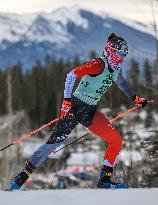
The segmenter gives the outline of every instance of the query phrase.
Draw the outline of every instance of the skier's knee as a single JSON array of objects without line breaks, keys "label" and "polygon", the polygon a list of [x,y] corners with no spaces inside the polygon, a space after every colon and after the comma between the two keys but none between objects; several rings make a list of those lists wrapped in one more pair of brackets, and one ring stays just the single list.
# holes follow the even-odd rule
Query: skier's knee
[{"label": "skier's knee", "polygon": [[49,155],[59,146],[60,146],[60,143],[55,143],[57,144],[45,144],[39,147],[34,153],[29,161],[32,164],[36,167],[40,166],[42,163],[48,156]]},{"label": "skier's knee", "polygon": [[122,146],[122,140],[121,136],[117,133],[115,133],[114,137],[111,137],[109,141],[109,145],[110,144],[114,147],[115,147],[120,150]]},{"label": "skier's knee", "polygon": [[119,136],[117,139],[117,145],[119,148],[120,150],[122,146],[122,139],[120,135]]},{"label": "skier's knee", "polygon": [[121,149],[122,145],[122,139],[120,135],[118,134],[113,143],[114,143],[114,145],[119,151]]}]

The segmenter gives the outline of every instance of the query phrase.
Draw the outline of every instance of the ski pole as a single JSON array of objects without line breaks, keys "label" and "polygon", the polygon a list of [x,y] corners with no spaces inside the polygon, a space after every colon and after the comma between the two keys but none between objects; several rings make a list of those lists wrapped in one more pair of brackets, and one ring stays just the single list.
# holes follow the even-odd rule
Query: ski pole
[{"label": "ski pole", "polygon": [[33,131],[28,134],[25,135],[18,139],[14,141],[10,144],[1,149],[0,150],[1,151],[2,151],[13,145],[17,144],[27,138],[35,134],[45,128],[46,128],[52,124],[58,121],[60,119],[58,118],[57,118],[53,120],[48,123]]},{"label": "ski pole", "polygon": [[[125,116],[129,113],[132,112],[142,106],[143,105],[139,104],[133,107],[134,108],[129,109],[126,111],[122,113],[110,120],[110,123],[112,123],[108,125],[110,126],[113,122],[120,118],[124,117]],[[90,133],[87,133],[77,139],[68,144],[57,150],[55,150],[51,153],[55,154],[61,150],[71,145],[72,144],[73,144],[83,138],[89,134]],[[149,103],[153,103],[157,101],[154,100],[153,100],[146,101]]]},{"label": "ski pole", "polygon": [[[142,105],[138,105],[120,114],[114,118],[110,120],[110,123],[114,123],[113,122],[122,117],[133,111]],[[84,134],[84,135],[69,143],[61,148],[57,150],[53,150],[52,154],[55,154],[63,149],[64,149],[72,144],[73,144],[83,138],[89,134],[90,133],[88,133]],[[108,125],[110,126],[111,124]]]},{"label": "ski pole", "polygon": [[[1,149],[0,150],[1,151],[2,151],[13,145],[17,144],[27,138],[35,134],[45,128],[49,126],[59,120],[61,118],[55,118],[57,119],[53,120],[37,129],[22,137],[14,141],[10,144],[6,146]],[[142,106],[140,105],[136,105],[136,106],[120,114],[114,118],[110,120],[110,123],[112,123],[118,119],[125,116],[126,115],[131,112],[140,107]],[[149,103],[153,103],[157,101],[154,100],[153,100],[146,101]],[[81,137],[81,138],[89,134],[87,132],[87,134]],[[70,143],[71,144],[74,142]]]},{"label": "ski pole", "polygon": [[[142,105],[138,105],[128,110],[123,113],[120,114],[114,118],[110,120],[110,123],[112,123],[118,119],[124,116],[133,111]],[[88,135],[90,133],[87,133],[77,139],[68,144],[57,150],[55,150],[51,153],[55,154],[61,150],[78,141]]]},{"label": "ski pole", "polygon": [[78,141],[80,140],[89,134],[90,133],[87,133],[82,136],[69,143],[61,148],[57,150],[55,150],[51,153],[55,154],[65,148],[71,145],[72,144],[73,144]]},{"label": "ski pole", "polygon": [[136,105],[136,106],[130,109],[129,109],[126,111],[122,113],[110,120],[110,122],[111,124],[118,119],[123,117],[127,115],[128,113],[132,112],[142,106],[140,105]]},{"label": "ski pole", "polygon": [[156,103],[157,105],[158,101],[154,100],[150,100],[146,102],[151,103]]},{"label": "ski pole", "polygon": [[[126,111],[122,113],[110,120],[110,123],[112,123],[118,119],[123,117],[127,115],[128,113],[132,112],[142,106],[141,104],[137,104],[137,105],[132,108],[131,108]],[[153,100],[148,100],[147,103],[154,103],[157,101]]]}]

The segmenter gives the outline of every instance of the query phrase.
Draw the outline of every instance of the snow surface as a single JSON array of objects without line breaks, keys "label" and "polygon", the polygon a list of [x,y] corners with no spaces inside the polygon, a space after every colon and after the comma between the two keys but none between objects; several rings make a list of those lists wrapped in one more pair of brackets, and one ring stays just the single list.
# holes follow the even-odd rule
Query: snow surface
[{"label": "snow surface", "polygon": [[[43,12],[39,13],[25,14],[12,14],[0,13],[0,28],[1,26],[0,35],[1,37],[0,42],[6,40],[12,42],[17,42],[23,39],[26,39],[32,41],[39,41],[37,42],[47,41],[58,44],[61,47],[63,43],[67,43],[73,39],[73,35],[70,35],[67,30],[67,25],[69,21],[73,22],[77,26],[81,27],[86,30],[88,29],[88,21],[81,16],[80,11],[84,8],[80,7],[74,7],[70,8],[62,7],[48,13]],[[149,25],[142,24],[141,22],[136,22],[129,19],[122,18],[111,14],[106,12],[101,11],[97,12],[88,10],[106,20],[106,18],[110,18],[121,21],[123,23],[131,27],[146,33],[153,34],[153,32]],[[103,25],[107,28],[111,28],[111,25],[106,23]],[[3,44],[4,48],[5,50],[5,46]]]},{"label": "snow surface", "polygon": [[154,188],[156,189],[138,189],[116,190],[98,190],[100,189],[93,190],[89,189],[59,190],[51,190],[29,191],[18,191],[10,192],[0,191],[0,204],[3,205],[33,205],[37,204],[40,205],[99,205],[103,204],[114,205],[155,205],[157,204],[157,200],[158,188]]},{"label": "snow surface", "polygon": [[[131,58],[136,58],[142,68],[144,59],[148,58],[152,61],[155,60],[155,45],[154,36],[147,34],[152,34],[152,28],[144,24],[120,17],[114,16],[105,12],[101,12],[96,13],[88,9],[83,9],[82,7],[72,8],[61,7],[51,12],[44,12],[29,14],[6,14],[0,13],[0,48],[1,56],[0,63],[1,67],[7,67],[7,66],[15,63],[20,60],[22,63],[24,68],[31,68],[36,61],[36,58],[40,59],[41,63],[45,63],[45,54],[59,58],[62,56],[65,59],[71,58],[78,54],[83,61],[90,57],[86,54],[95,49],[98,53],[102,53],[100,46],[104,41],[104,35],[109,35],[110,32],[115,32],[123,35],[124,32],[129,43],[129,48],[131,51],[127,60],[122,66],[123,68],[127,66]],[[134,47],[132,42],[135,42],[136,46]],[[98,26],[97,33],[95,24]],[[21,54],[21,50],[23,50],[23,55]],[[86,34],[90,32],[90,36]],[[93,38],[93,44],[91,43]]]},{"label": "snow surface", "polygon": [[[23,14],[6,14],[0,13],[0,28],[1,26],[0,35],[1,37],[0,42],[4,40],[7,40],[11,42],[17,42],[20,40],[26,39],[32,41],[36,41],[40,42],[47,41],[54,43],[58,43],[61,47],[63,43],[68,42],[73,38],[67,31],[66,27],[69,21],[70,21],[83,28],[86,29],[88,28],[88,22],[84,19],[82,18],[80,14],[80,10],[76,8],[76,9],[72,10],[65,7],[61,7],[61,8],[55,10],[55,11],[49,13],[41,12],[43,13]],[[4,48],[5,50],[5,45]]]},{"label": "snow surface", "polygon": [[87,165],[100,164],[100,158],[98,154],[99,153],[94,152],[90,151],[92,152],[75,153],[72,153],[70,158],[67,160],[67,164],[72,166],[73,165]]},{"label": "snow surface", "polygon": [[127,166],[129,166],[132,160],[134,162],[141,161],[143,157],[142,156],[141,152],[140,151],[132,150],[133,151],[127,150],[121,150],[121,151],[118,157],[119,160],[125,162],[123,163]]},{"label": "snow surface", "polygon": [[[105,19],[107,18],[111,18],[119,21],[126,25],[135,29],[143,32],[146,33],[153,35],[154,35],[154,31],[150,24],[146,23],[147,24],[140,22],[142,21],[135,21],[131,19],[123,17],[124,16],[119,16],[115,14],[115,15],[112,13],[106,11],[106,12],[102,10],[98,10],[100,11],[91,11],[95,14]],[[80,9],[82,9],[81,7]],[[105,26],[106,28],[106,25]]]}]

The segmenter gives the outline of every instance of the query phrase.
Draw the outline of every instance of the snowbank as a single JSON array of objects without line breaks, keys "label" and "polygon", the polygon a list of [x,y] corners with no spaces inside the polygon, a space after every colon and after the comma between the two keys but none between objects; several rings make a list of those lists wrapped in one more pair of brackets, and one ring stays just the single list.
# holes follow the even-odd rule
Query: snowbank
[{"label": "snowbank", "polygon": [[154,188],[156,189],[138,189],[116,190],[104,190],[94,189],[96,190],[88,189],[65,190],[51,190],[29,191],[18,191],[10,192],[0,191],[0,205],[36,205],[34,204],[43,205],[98,205],[104,204],[117,205],[156,205],[157,203],[156,195],[158,195],[158,189]]}]

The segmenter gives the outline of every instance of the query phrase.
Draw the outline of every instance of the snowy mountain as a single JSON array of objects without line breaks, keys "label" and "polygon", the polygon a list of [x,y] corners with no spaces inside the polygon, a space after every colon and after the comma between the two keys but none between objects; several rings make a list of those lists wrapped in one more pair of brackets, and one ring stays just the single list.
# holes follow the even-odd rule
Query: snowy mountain
[{"label": "snowy mountain", "polygon": [[138,189],[116,190],[94,190],[90,189],[66,190],[51,190],[29,191],[23,191],[25,192],[20,191],[8,192],[0,191],[0,204],[9,205],[28,205],[26,204],[33,205],[37,204],[40,205],[75,205],[96,205],[100,204],[121,205],[156,205],[158,190],[158,189],[154,188],[156,189]]},{"label": "snowy mountain", "polygon": [[98,13],[79,8],[67,8],[63,7],[50,13],[45,13],[25,14],[21,15],[17,14],[0,14],[0,28],[1,26],[0,35],[0,67],[2,68],[14,63],[19,60],[23,62],[24,67],[31,67],[35,62],[38,57],[43,63],[46,54],[57,57],[71,58],[78,53],[84,59],[88,59],[89,51],[94,50],[100,55],[104,46],[106,37],[111,33],[115,32],[119,35],[123,35],[128,42],[129,46],[129,55],[126,65],[133,56],[142,63],[145,58],[154,59],[155,48],[154,43],[154,38],[151,31],[147,26],[137,22],[133,22],[127,19],[121,19],[114,17],[102,12]]}]

